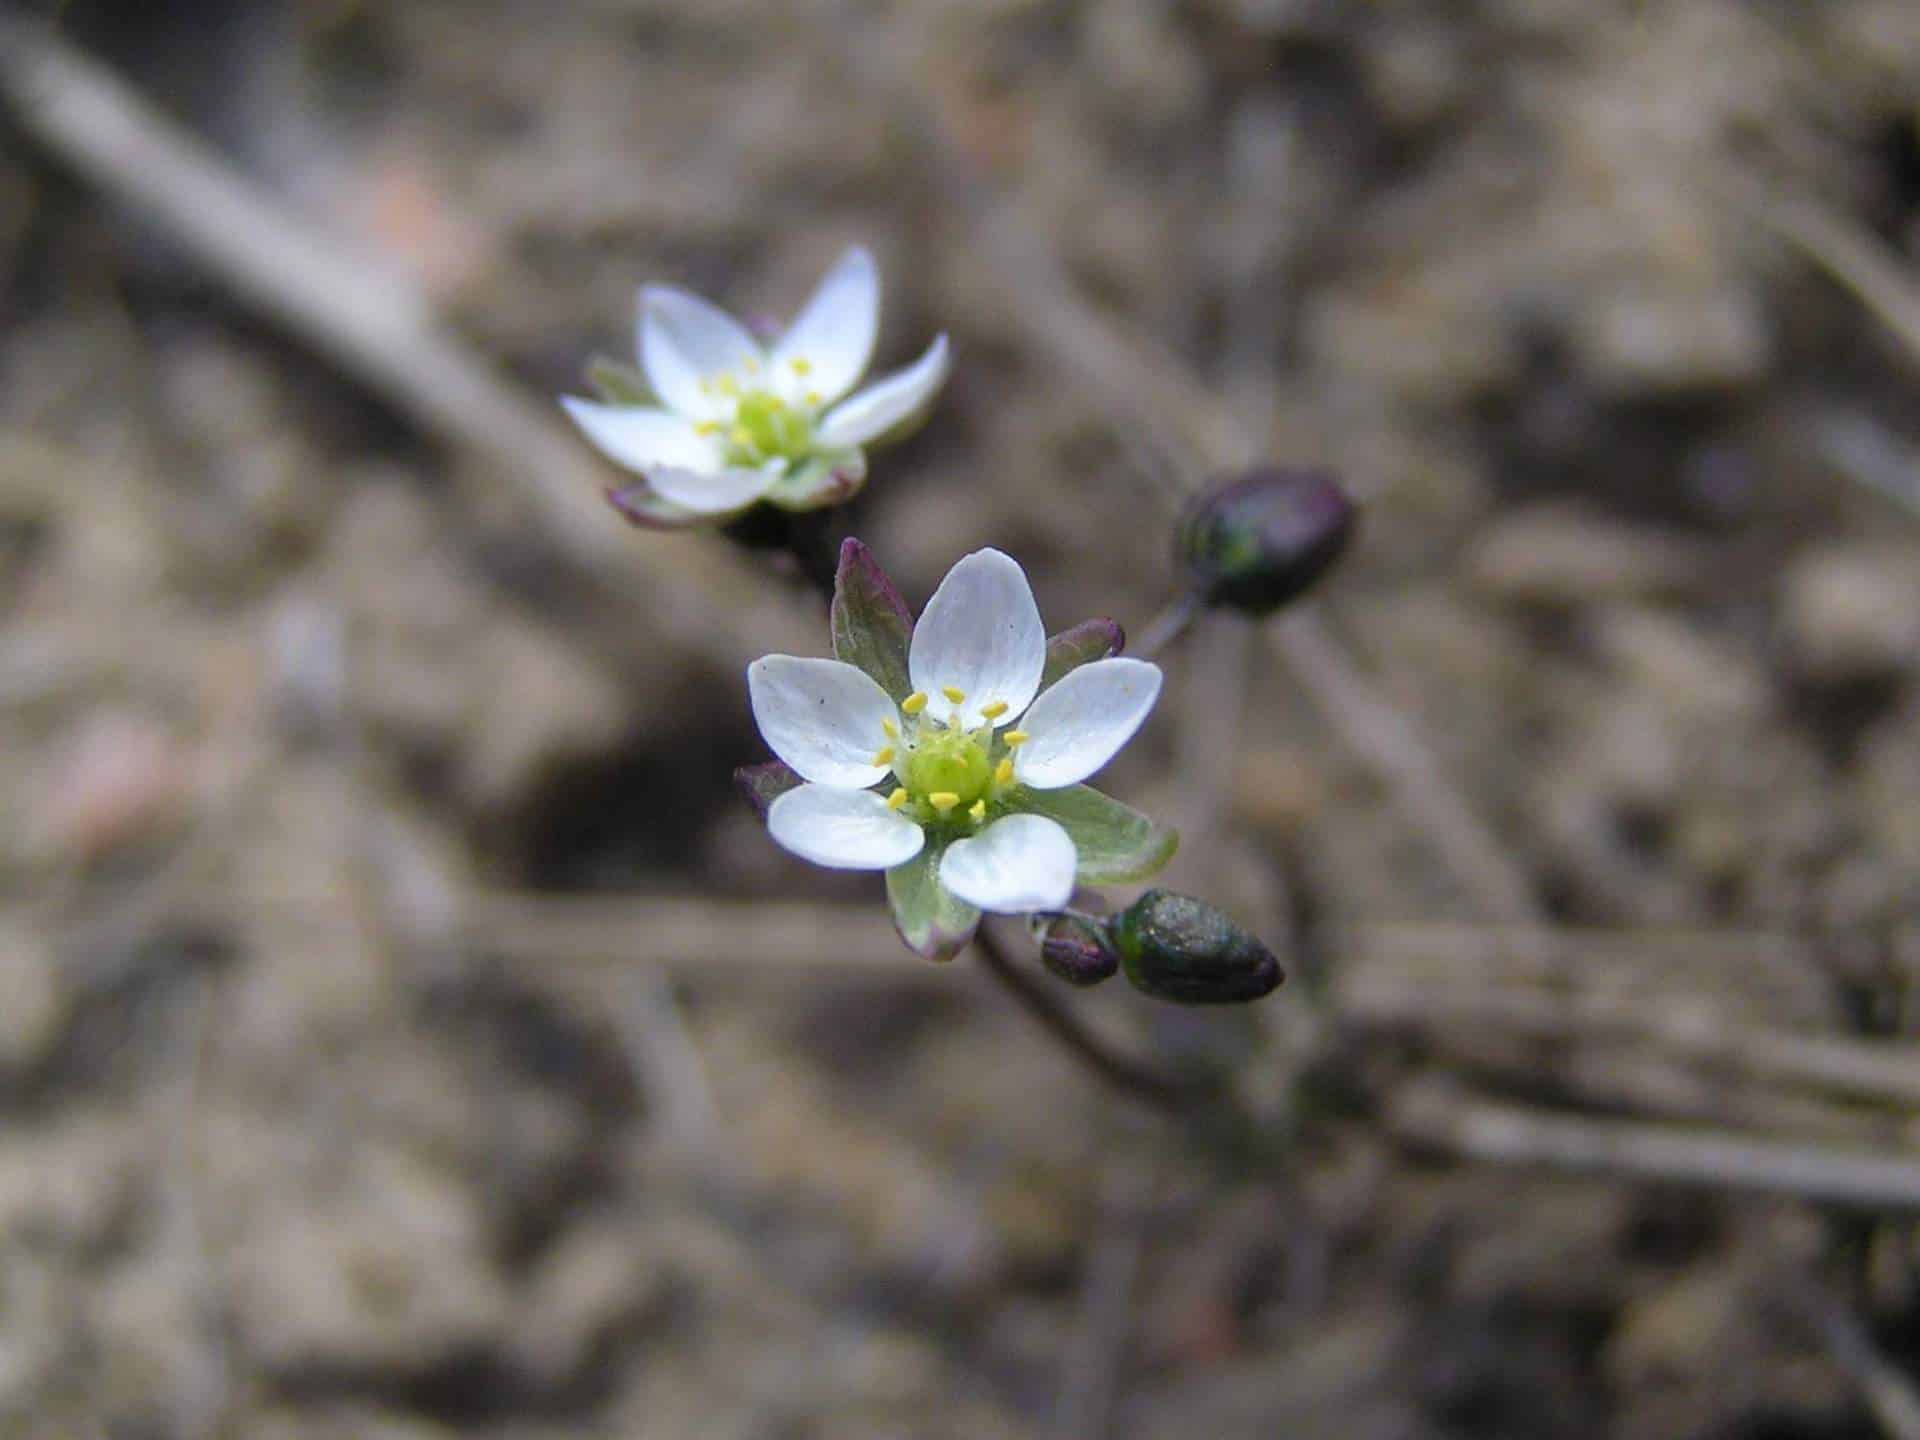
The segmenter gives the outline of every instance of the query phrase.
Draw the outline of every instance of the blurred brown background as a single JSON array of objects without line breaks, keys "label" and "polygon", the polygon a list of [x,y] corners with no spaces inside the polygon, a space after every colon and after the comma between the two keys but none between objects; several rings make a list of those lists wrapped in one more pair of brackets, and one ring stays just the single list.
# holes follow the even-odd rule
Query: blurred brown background
[{"label": "blurred brown background", "polygon": [[[169,4],[0,9],[0,1415],[9,1437],[510,1437],[1791,1437],[1918,1436],[1920,1077],[1907,994],[1920,962],[1920,7],[1907,0],[1120,0],[760,5],[734,0],[272,0]],[[874,879],[810,870],[767,842],[728,776],[761,756],[740,677],[755,654],[827,648],[817,604],[793,578],[716,540],[628,532],[594,495],[603,472],[552,409],[593,351],[628,354],[635,285],[659,279],[777,316],[850,240],[874,245],[886,280],[882,365],[950,330],[958,368],[930,427],[876,464],[852,519],[917,605],[958,555],[990,542],[1023,559],[1054,627],[1095,612],[1141,627],[1170,593],[1169,506],[1209,467],[1263,456],[1335,466],[1367,506],[1362,541],[1303,618],[1203,624],[1170,658],[1167,700],[1111,787],[1186,829],[1169,882],[1229,904],[1283,955],[1292,983],[1245,1012],[1174,1012],[1115,985],[1069,1001],[1120,1044],[1234,1074],[1257,1139],[1141,1114],[1065,1061],[966,961],[936,970],[897,948]]]}]

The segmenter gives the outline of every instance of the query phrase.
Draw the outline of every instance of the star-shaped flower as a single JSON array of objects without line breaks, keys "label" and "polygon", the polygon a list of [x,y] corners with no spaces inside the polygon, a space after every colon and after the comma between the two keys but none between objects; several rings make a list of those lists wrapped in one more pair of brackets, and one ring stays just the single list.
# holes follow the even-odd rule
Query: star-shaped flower
[{"label": "star-shaped flower", "polygon": [[884,870],[896,924],[908,945],[932,958],[949,958],[969,940],[983,910],[1011,914],[1056,910],[1067,905],[1076,884],[1142,880],[1163,866],[1177,843],[1173,831],[1079,783],[1103,767],[1139,728],[1158,697],[1162,672],[1149,662],[1115,657],[1122,637],[1112,621],[1090,621],[1048,641],[1026,576],[1013,559],[991,548],[963,557],[938,587],[916,626],[897,593],[860,541],[843,545],[831,620],[836,660],[769,655],[748,668],[750,698],[756,723],[780,762],[741,772],[777,843],[806,859],[831,868]]},{"label": "star-shaped flower", "polygon": [[722,522],[762,500],[788,510],[809,510],[842,502],[858,490],[866,475],[865,447],[900,435],[924,414],[949,373],[949,346],[941,334],[915,363],[850,394],[870,364],[878,329],[880,286],[874,261],[864,246],[843,253],[786,331],[768,347],[725,311],[684,290],[668,286],[644,286],[638,300],[638,373],[605,364],[592,374],[602,400],[563,397],[562,404],[594,445],[643,480],[614,494],[615,503],[636,523],[663,528]]}]

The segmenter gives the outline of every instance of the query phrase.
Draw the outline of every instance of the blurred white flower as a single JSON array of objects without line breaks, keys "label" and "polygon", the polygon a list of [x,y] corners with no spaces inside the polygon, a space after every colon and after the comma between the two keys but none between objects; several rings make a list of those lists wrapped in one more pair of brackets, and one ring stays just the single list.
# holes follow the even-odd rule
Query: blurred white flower
[{"label": "blurred white flower", "polygon": [[786,332],[765,348],[744,325],[711,303],[673,286],[646,286],[638,298],[638,351],[648,404],[564,397],[561,403],[592,442],[613,460],[643,477],[644,484],[616,498],[635,521],[666,526],[724,520],[762,500],[793,511],[840,503],[858,490],[866,475],[865,447],[895,437],[923,416],[949,373],[949,345],[941,334],[915,363],[855,391],[871,360],[878,327],[880,288],[875,263],[866,248],[855,246],[835,262]]},{"label": "blurred white flower", "polygon": [[[769,655],[748,668],[751,706],[764,739],[800,782],[772,800],[766,818],[773,839],[802,858],[833,868],[887,870],[898,923],[915,948],[950,953],[969,936],[980,910],[1012,914],[1062,908],[1079,878],[1108,879],[1148,874],[1172,852],[1171,834],[1078,783],[1102,768],[1143,724],[1162,686],[1158,666],[1126,657],[1074,662],[1043,692],[1051,652],[1022,567],[997,549],[969,554],[950,570],[912,631],[904,659],[911,692],[897,699],[872,672],[841,660]],[[849,565],[870,564],[863,547],[852,541],[842,560],[841,595],[847,595]],[[866,622],[851,606],[836,602],[835,637]]]}]

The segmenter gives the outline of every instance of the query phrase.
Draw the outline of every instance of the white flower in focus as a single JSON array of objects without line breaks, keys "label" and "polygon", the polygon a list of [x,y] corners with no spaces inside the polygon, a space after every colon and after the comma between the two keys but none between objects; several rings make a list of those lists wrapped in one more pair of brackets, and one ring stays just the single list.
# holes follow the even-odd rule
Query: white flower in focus
[{"label": "white flower in focus", "polygon": [[[1083,626],[1050,644],[1020,565],[998,550],[975,551],[951,569],[908,636],[904,608],[857,540],[844,549],[834,615],[836,649],[860,662],[774,655],[756,661],[747,672],[753,713],[764,739],[800,783],[773,798],[765,813],[771,837],[790,851],[825,867],[888,871],[890,897],[903,935],[922,953],[948,955],[966,942],[981,910],[1009,914],[1060,909],[1080,880],[1143,879],[1172,853],[1172,833],[1080,784],[1115,756],[1148,716],[1162,685],[1158,666],[1130,658],[1092,658],[1118,645],[1117,627],[1099,621],[1097,651]],[[1048,671],[1064,672],[1043,689]]]},{"label": "white flower in focus", "polygon": [[925,413],[949,372],[949,346],[942,334],[914,364],[854,391],[870,363],[878,329],[880,287],[875,263],[866,248],[855,246],[836,261],[785,333],[767,347],[728,313],[689,292],[669,286],[647,286],[640,291],[638,322],[639,377],[647,404],[564,397],[561,403],[597,448],[645,481],[617,497],[623,511],[640,523],[668,526],[723,520],[762,500],[793,510],[813,509],[848,499],[865,479],[865,447],[899,433]]}]

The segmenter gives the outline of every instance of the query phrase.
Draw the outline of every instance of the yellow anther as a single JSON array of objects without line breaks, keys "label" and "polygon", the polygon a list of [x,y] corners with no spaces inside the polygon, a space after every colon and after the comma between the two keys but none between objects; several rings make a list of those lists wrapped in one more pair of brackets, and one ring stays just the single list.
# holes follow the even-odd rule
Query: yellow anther
[{"label": "yellow anther", "polygon": [[907,790],[903,786],[891,792],[886,801],[887,808],[891,811],[898,811],[908,803],[909,797]]},{"label": "yellow anther", "polygon": [[1016,748],[1029,740],[1030,736],[1028,732],[1017,730],[1008,730],[1001,735],[1004,742],[1010,749]]},{"label": "yellow anther", "polygon": [[963,703],[966,697],[964,692],[953,686],[944,686],[941,691],[949,701],[956,705]]},{"label": "yellow anther", "polygon": [[694,427],[696,433],[702,436],[710,436],[718,432],[721,428],[719,422],[710,419],[697,422]]},{"label": "yellow anther", "polygon": [[805,403],[812,407],[819,407],[823,402],[825,397],[821,391],[810,389],[804,393]]},{"label": "yellow anther", "polygon": [[760,366],[759,359],[749,356],[742,363],[744,371],[750,375],[758,373]]},{"label": "yellow anther", "polygon": [[750,447],[753,442],[753,435],[745,426],[737,425],[731,429],[729,436],[732,443],[743,448]]},{"label": "yellow anther", "polygon": [[804,357],[793,357],[789,363],[796,376],[805,377],[812,372],[813,367],[810,361]]},{"label": "yellow anther", "polygon": [[960,797],[957,793],[945,791],[932,793],[927,797],[929,801],[943,817],[959,804]]},{"label": "yellow anther", "polygon": [[895,751],[891,745],[877,750],[871,759],[870,763],[876,766],[884,766],[889,765],[893,762]]},{"label": "yellow anther", "polygon": [[714,378],[712,382],[714,388],[722,395],[732,397],[737,396],[740,392],[737,380],[731,373],[723,373]]},{"label": "yellow anther", "polygon": [[977,799],[969,809],[968,814],[974,824],[977,825],[983,822],[986,816],[986,804],[984,799]]},{"label": "yellow anther", "polygon": [[989,721],[997,719],[1008,711],[1009,707],[1008,703],[1004,701],[995,701],[980,708],[980,715]]},{"label": "yellow anther", "polygon": [[997,784],[1004,786],[1009,784],[1013,781],[1014,767],[1011,757],[1006,757],[999,762],[994,773],[994,779]]},{"label": "yellow anther", "polygon": [[903,713],[909,716],[915,716],[922,712],[928,703],[929,698],[925,692],[916,691],[901,702],[900,708]]},{"label": "yellow anther", "polygon": [[897,740],[899,736],[899,729],[896,723],[890,718],[882,718],[881,727],[888,740]]}]

